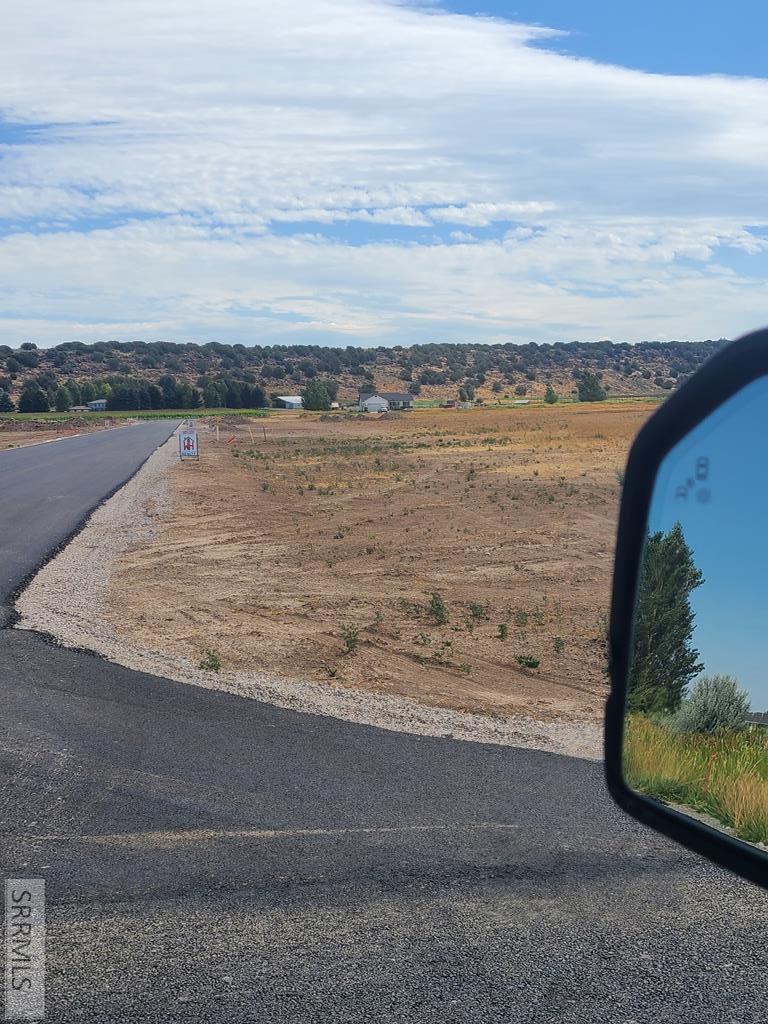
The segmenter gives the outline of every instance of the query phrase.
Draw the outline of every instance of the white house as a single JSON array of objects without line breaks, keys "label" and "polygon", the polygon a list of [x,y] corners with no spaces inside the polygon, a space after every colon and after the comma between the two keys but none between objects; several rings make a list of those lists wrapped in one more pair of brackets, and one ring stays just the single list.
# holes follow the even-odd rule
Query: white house
[{"label": "white house", "polygon": [[363,411],[370,412],[379,413],[388,411],[390,406],[388,401],[380,395],[374,394],[362,399],[359,404],[359,408]]},{"label": "white house", "polygon": [[105,398],[102,398],[91,401],[87,403],[87,408],[92,411],[106,411],[107,401]]},{"label": "white house", "polygon": [[275,400],[276,402],[280,403],[280,407],[287,409],[303,409],[303,401],[301,396],[278,396]]},{"label": "white house", "polygon": [[383,391],[375,392],[359,391],[359,408],[363,410],[365,401],[371,398],[375,398],[386,401],[389,409],[411,409],[413,406],[413,397],[410,393],[388,392]]}]

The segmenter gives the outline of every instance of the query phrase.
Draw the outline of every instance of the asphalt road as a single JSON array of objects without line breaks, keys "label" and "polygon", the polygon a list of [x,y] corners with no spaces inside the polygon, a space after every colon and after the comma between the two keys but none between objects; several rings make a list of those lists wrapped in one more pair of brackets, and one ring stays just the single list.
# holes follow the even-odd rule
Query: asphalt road
[{"label": "asphalt road", "polygon": [[0,631],[0,812],[7,825],[0,837],[4,874],[46,877],[48,888],[48,1021],[470,1022],[704,1022],[751,1024],[767,1020],[766,894],[694,858],[622,816],[605,795],[599,764],[531,751],[404,735],[296,713],[130,671],[84,654],[58,649],[33,633]]},{"label": "asphalt road", "polygon": [[80,525],[89,512],[109,494],[131,477],[155,447],[167,438],[179,424],[169,421],[158,420],[5,451],[0,454],[0,607],[39,564]]}]

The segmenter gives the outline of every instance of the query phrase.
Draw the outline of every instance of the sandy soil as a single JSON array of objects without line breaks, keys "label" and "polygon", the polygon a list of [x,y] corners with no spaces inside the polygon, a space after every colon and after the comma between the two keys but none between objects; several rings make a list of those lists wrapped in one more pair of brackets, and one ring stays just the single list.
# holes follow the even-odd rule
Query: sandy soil
[{"label": "sandy soil", "polygon": [[[213,432],[201,428],[201,462],[171,465],[168,504],[152,536],[117,558],[107,595],[108,621],[123,644],[160,652],[182,664],[220,658],[223,673],[261,672],[276,680],[296,680],[413,700],[422,706],[550,722],[597,722],[603,708],[605,623],[620,473],[629,443],[653,405],[608,403],[494,410],[427,410],[366,420],[285,413],[260,422],[225,422],[218,443]],[[433,593],[443,601],[447,622],[430,610]],[[520,666],[518,658],[538,659],[539,668]]]}]

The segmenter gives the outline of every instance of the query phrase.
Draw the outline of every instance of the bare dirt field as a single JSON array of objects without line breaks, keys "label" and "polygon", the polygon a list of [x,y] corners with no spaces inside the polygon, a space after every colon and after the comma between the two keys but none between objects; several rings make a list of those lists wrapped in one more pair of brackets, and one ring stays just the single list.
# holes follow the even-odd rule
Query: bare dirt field
[{"label": "bare dirt field", "polygon": [[61,420],[4,420],[0,419],[0,451],[7,449],[56,440],[105,428],[105,424],[110,427],[127,425],[125,420],[105,421],[98,422],[80,417],[74,417]]},{"label": "bare dirt field", "polygon": [[605,623],[621,468],[630,442],[655,405],[642,402],[502,409],[428,410],[364,418],[289,412],[254,422],[224,421],[219,441],[201,420],[201,461],[176,464],[171,471],[170,507],[153,541],[120,557],[110,583],[108,616],[122,637],[193,661],[220,662],[223,670],[259,670],[284,679],[301,679],[413,698],[425,705],[504,716],[525,715],[544,721],[591,721],[601,716],[605,694]]}]

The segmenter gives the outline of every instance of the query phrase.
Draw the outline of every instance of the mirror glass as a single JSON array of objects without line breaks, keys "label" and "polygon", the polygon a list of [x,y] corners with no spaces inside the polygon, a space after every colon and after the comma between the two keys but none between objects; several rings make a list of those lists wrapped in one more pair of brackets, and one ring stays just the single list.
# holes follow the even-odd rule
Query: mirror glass
[{"label": "mirror glass", "polygon": [[651,503],[636,602],[632,659],[627,688],[623,759],[624,778],[631,789],[743,841],[768,848],[768,377],[749,385],[694,428],[666,457],[658,472]]}]

